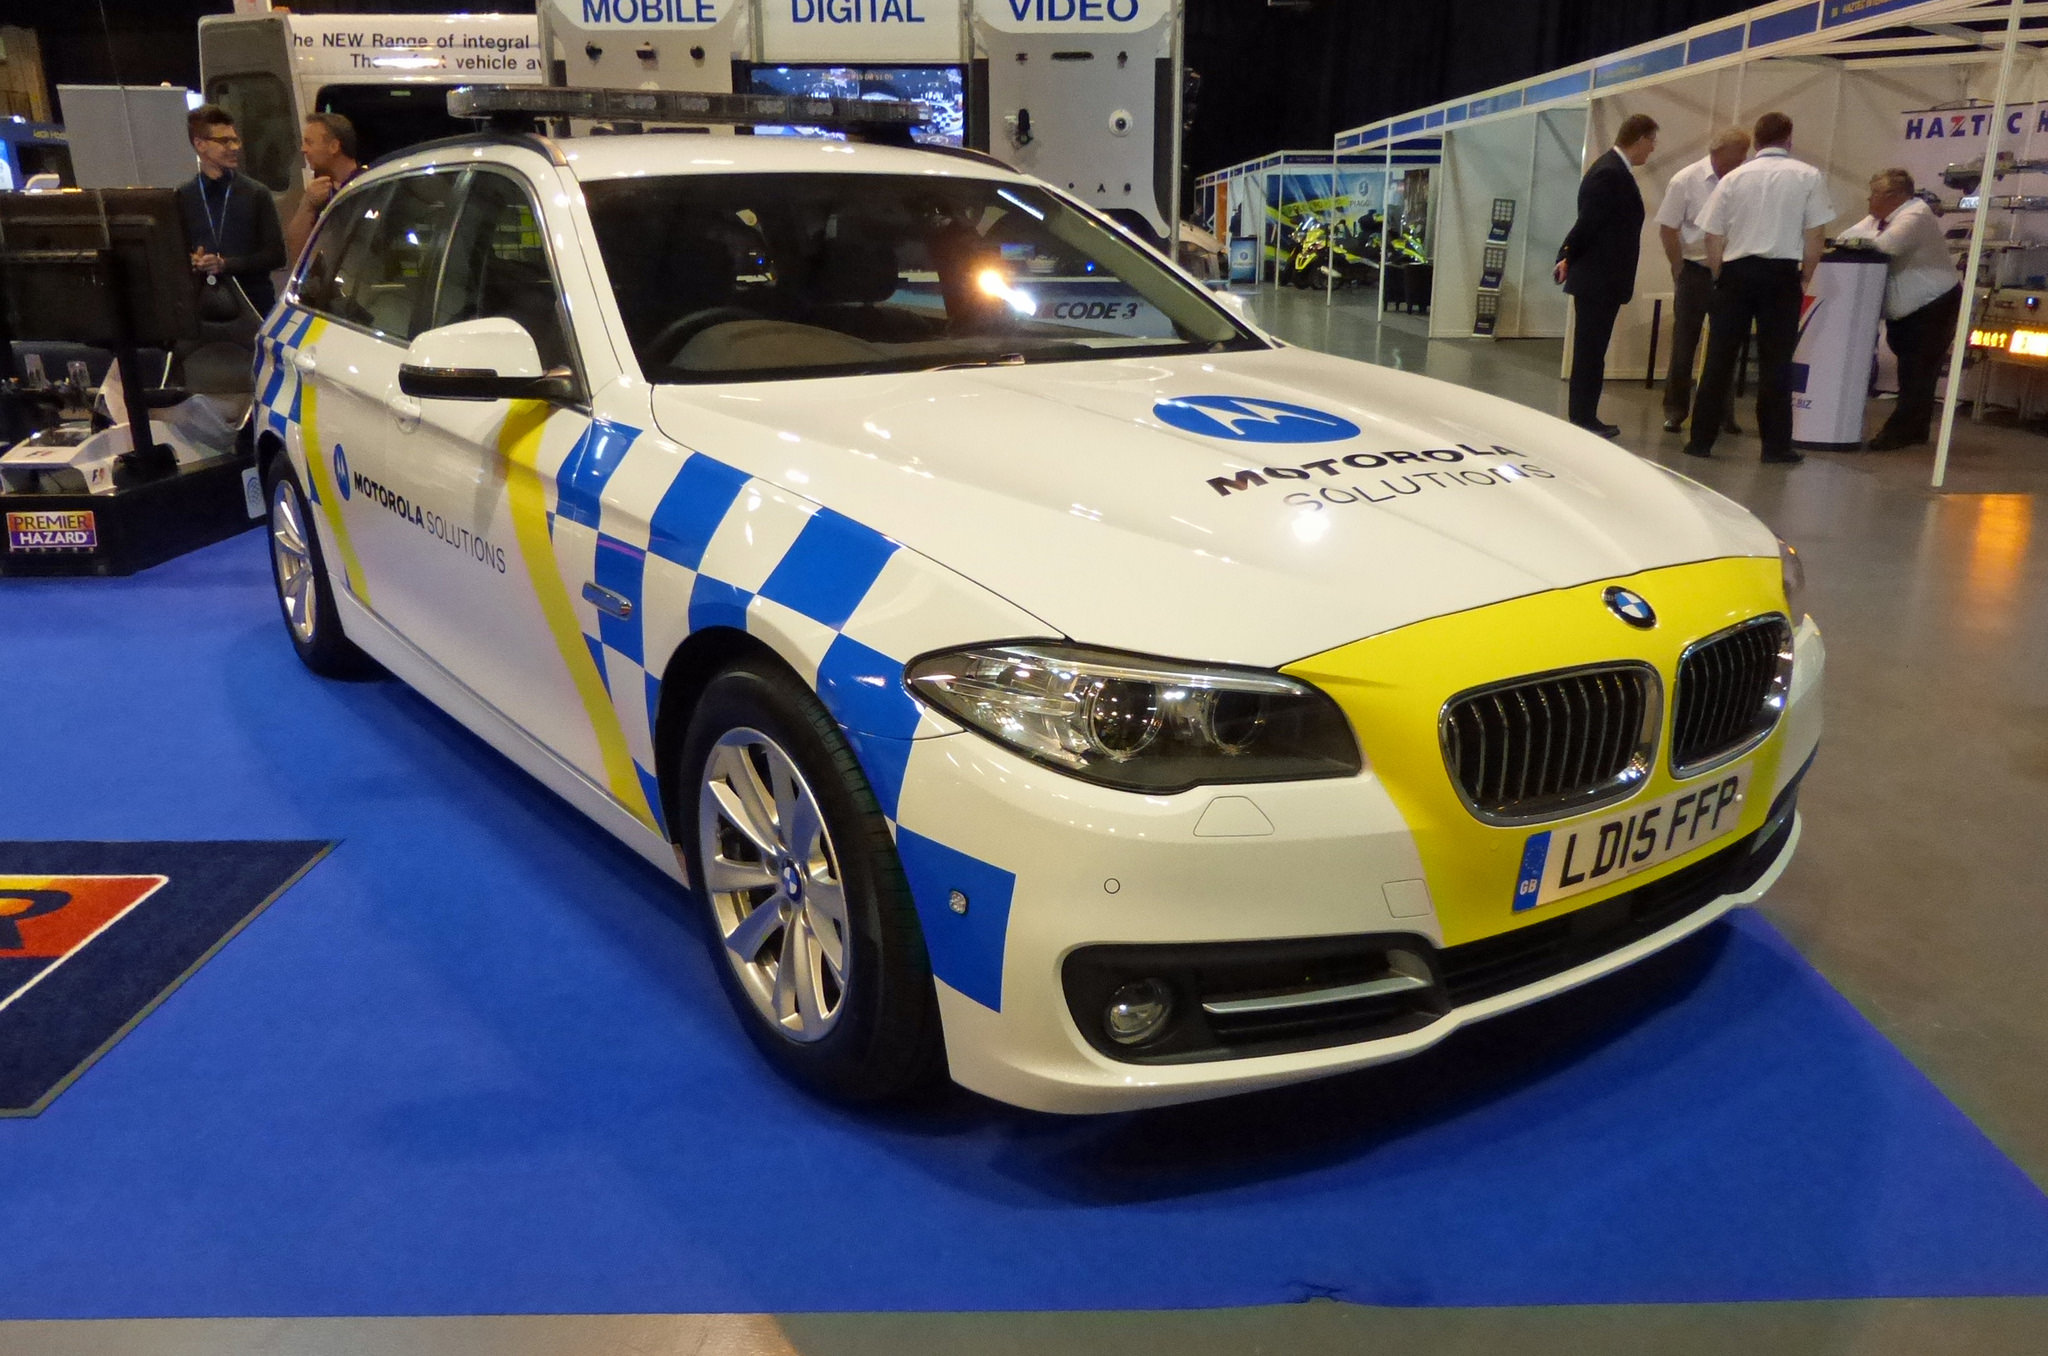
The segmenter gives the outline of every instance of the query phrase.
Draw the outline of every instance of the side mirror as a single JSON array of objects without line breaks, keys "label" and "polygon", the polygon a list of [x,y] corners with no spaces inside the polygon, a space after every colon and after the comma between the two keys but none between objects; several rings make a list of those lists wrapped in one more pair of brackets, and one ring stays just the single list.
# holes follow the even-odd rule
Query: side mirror
[{"label": "side mirror", "polygon": [[503,316],[462,322],[427,331],[414,338],[399,371],[400,390],[418,398],[481,401],[512,399],[569,400],[576,396],[573,376],[567,368],[543,369],[533,337],[517,322]]},{"label": "side mirror", "polygon": [[1247,301],[1243,295],[1225,290],[1227,283],[1224,288],[1211,287],[1211,294],[1213,299],[1240,319],[1248,319]]}]

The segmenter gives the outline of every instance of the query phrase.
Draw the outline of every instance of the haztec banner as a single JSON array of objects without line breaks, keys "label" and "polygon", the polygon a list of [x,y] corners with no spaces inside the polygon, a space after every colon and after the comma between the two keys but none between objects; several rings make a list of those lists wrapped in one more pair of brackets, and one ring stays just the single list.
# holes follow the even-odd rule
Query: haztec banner
[{"label": "haztec banner", "polygon": [[961,58],[961,12],[958,0],[763,0],[760,11],[766,59],[770,61],[833,62],[958,62]]},{"label": "haztec banner", "polygon": [[[1985,105],[1960,109],[1909,110],[1899,114],[1896,126],[1897,165],[1910,172],[1918,188],[1930,188],[1953,203],[1956,191],[1943,186],[1941,176],[1946,165],[1982,163],[1994,110]],[[2001,154],[2029,160],[2048,151],[2048,102],[2009,105],[2000,142]],[[2024,188],[2011,178],[2000,183],[1994,193],[2034,193],[2039,180],[2030,175]]]},{"label": "haztec banner", "polygon": [[1108,33],[1146,31],[1171,16],[1171,0],[974,0],[975,20],[994,30],[1018,33]]},{"label": "haztec banner", "polygon": [[[1954,146],[1974,141],[1981,147],[1991,125],[1993,110],[1988,105],[1974,108],[1907,111],[1901,114],[1901,139],[1906,142],[1926,142]],[[2007,109],[2005,135],[2010,150],[2010,138],[2022,138],[2034,132],[2048,133],[2048,104],[2011,104]]]}]

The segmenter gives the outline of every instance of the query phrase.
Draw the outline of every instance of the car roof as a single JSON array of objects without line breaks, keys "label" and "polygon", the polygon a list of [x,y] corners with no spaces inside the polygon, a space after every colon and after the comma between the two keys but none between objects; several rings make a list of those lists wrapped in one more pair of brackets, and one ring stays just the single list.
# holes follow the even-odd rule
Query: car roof
[{"label": "car roof", "polygon": [[420,143],[393,151],[373,162],[363,183],[423,169],[474,164],[494,159],[493,152],[522,151],[539,155],[585,182],[682,174],[807,173],[923,175],[1027,183],[1034,181],[982,152],[942,146],[900,146],[807,137],[713,135],[663,132],[593,135],[550,138],[527,132],[478,131]]},{"label": "car roof", "polygon": [[656,133],[561,138],[556,143],[571,172],[584,182],[656,175],[762,173],[852,173],[901,174],[1024,181],[1025,177],[983,156],[940,148],[903,147],[805,137]]}]

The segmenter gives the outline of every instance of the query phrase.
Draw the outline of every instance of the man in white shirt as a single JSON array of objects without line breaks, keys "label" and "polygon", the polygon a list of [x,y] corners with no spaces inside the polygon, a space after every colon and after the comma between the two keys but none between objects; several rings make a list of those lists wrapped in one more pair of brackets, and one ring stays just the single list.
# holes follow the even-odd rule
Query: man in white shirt
[{"label": "man in white shirt", "polygon": [[[1705,235],[1698,222],[1715,185],[1746,158],[1751,144],[1750,134],[1741,128],[1729,128],[1716,135],[1706,156],[1680,169],[1671,179],[1655,219],[1674,283],[1674,328],[1664,400],[1664,431],[1679,432],[1689,412],[1693,389],[1693,366],[1714,283],[1706,264]],[[1739,432],[1730,421],[1725,431]]]},{"label": "man in white shirt", "polygon": [[1835,216],[1820,169],[1789,157],[1793,123],[1784,113],[1772,111],[1757,119],[1754,132],[1756,156],[1728,173],[1713,191],[1701,216],[1708,266],[1715,279],[1707,359],[1691,416],[1687,454],[1706,458],[1726,418],[1740,346],[1753,322],[1756,328],[1759,374],[1756,411],[1764,462],[1794,464],[1804,459],[1792,446],[1792,369],[1804,291],[1820,261],[1824,228]]},{"label": "man in white shirt", "polygon": [[1868,445],[1873,450],[1892,450],[1928,441],[1933,417],[1935,387],[1956,326],[1962,296],[1961,283],[1936,214],[1915,193],[1915,183],[1906,169],[1890,168],[1871,178],[1868,202],[1870,214],[1842,234],[1844,240],[1869,240],[1889,258],[1884,310],[1889,344],[1898,360],[1899,396],[1894,411]]}]

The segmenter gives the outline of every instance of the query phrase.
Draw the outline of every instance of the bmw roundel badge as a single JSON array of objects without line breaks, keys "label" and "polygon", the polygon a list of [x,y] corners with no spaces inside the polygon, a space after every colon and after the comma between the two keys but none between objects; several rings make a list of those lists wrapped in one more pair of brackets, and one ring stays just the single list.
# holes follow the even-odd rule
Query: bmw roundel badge
[{"label": "bmw roundel badge", "polygon": [[1612,613],[1630,626],[1640,629],[1649,629],[1655,627],[1657,619],[1654,610],[1646,599],[1629,589],[1612,585],[1603,592],[1603,601]]}]

